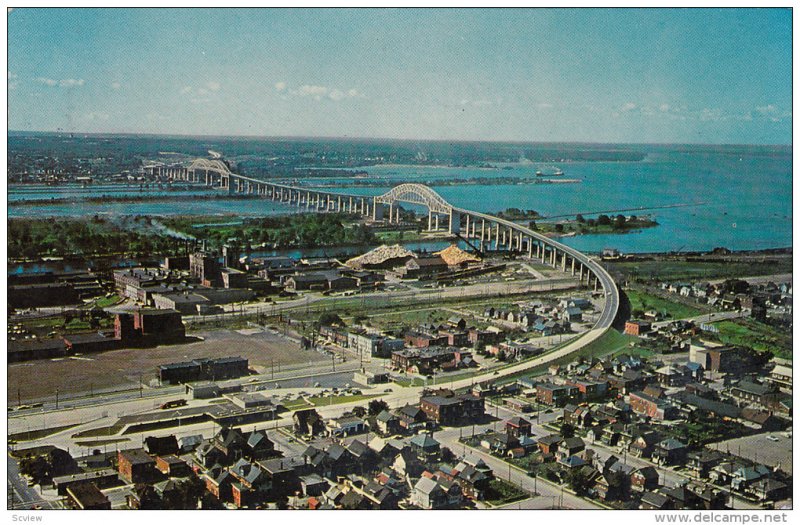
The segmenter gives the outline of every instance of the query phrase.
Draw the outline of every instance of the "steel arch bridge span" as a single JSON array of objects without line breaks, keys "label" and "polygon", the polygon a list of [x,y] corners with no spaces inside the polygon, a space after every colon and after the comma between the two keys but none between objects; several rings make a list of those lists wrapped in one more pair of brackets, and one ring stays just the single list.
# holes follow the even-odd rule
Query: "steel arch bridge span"
[{"label": "steel arch bridge span", "polygon": [[201,170],[215,172],[221,175],[231,175],[233,174],[225,163],[219,160],[199,159],[195,159],[187,169],[190,171]]},{"label": "steel arch bridge span", "polygon": [[430,212],[437,213],[448,214],[453,210],[453,206],[446,201],[436,192],[427,186],[421,184],[411,183],[405,183],[396,186],[386,193],[375,198],[375,203],[390,204],[397,202],[404,202],[424,206],[428,208]]}]

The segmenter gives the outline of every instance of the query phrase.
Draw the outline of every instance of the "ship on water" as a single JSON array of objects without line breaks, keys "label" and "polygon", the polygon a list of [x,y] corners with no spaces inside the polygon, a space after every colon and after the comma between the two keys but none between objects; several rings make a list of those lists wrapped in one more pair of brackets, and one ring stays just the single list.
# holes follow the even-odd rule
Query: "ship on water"
[{"label": "ship on water", "polygon": [[[555,171],[549,176],[563,176],[564,172],[559,168],[555,168]],[[540,177],[544,176],[544,174],[541,170],[537,170],[535,174],[537,176],[535,177]]]}]

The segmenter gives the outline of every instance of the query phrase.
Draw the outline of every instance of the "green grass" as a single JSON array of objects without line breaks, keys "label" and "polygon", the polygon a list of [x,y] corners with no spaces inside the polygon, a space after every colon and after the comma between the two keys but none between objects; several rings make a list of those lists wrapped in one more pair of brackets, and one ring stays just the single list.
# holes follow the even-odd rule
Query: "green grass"
[{"label": "green grass", "polygon": [[281,403],[286,409],[292,411],[307,408],[311,406],[306,400],[302,399],[297,399],[299,400],[294,400]]},{"label": "green grass", "polygon": [[113,438],[109,439],[104,439],[84,441],[76,441],[76,444],[82,447],[96,447],[115,444],[130,441],[130,438]]},{"label": "green grass", "polygon": [[511,503],[525,499],[529,497],[528,493],[522,490],[515,485],[507,481],[496,478],[489,482],[489,486],[486,492],[486,502],[494,506],[499,506]]},{"label": "green grass", "polygon": [[8,435],[8,438],[19,442],[39,439],[50,436],[77,426],[77,424],[73,424],[71,425],[61,426],[29,431],[25,431]]},{"label": "green grass", "polygon": [[99,437],[110,436],[118,434],[124,427],[124,425],[112,425],[114,426],[101,427],[85,430],[72,435],[73,438],[82,438]]},{"label": "green grass", "polygon": [[120,298],[118,295],[115,294],[107,298],[105,297],[101,298],[95,301],[95,305],[100,308],[103,308],[111,306],[119,302]]},{"label": "green grass", "polygon": [[397,243],[401,242],[422,240],[427,238],[426,236],[415,231],[390,231],[388,232],[376,232],[375,235],[380,242],[385,243]]},{"label": "green grass", "polygon": [[643,292],[636,290],[626,290],[625,292],[629,299],[631,304],[631,311],[640,310],[646,311],[651,310],[655,310],[662,314],[666,313],[667,317],[675,319],[682,319],[697,316],[703,312],[695,308],[663,299],[659,297]]},{"label": "green grass", "polygon": [[767,262],[721,262],[683,261],[653,261],[619,262],[608,263],[611,269],[620,271],[635,279],[678,280],[705,280],[721,278],[778,274],[792,272],[792,263],[790,258],[778,258]]},{"label": "green grass", "polygon": [[312,397],[307,399],[315,406],[324,406],[348,403],[371,399],[379,396],[382,394],[375,394],[371,395],[363,395],[341,396],[333,397],[329,396],[319,397]]},{"label": "green grass", "polygon": [[750,319],[738,319],[733,321],[721,321],[713,324],[720,330],[718,339],[725,344],[747,347],[757,351],[770,351],[776,356],[792,360],[792,334],[784,332],[763,323]]}]

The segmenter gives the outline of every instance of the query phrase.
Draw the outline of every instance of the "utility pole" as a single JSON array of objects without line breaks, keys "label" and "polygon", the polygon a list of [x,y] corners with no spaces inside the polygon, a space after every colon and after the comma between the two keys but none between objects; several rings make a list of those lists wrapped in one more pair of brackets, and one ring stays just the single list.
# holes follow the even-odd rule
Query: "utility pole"
[{"label": "utility pole", "polygon": [[55,393],[55,403],[56,409],[58,409],[59,401],[59,390],[60,389],[56,388]]}]

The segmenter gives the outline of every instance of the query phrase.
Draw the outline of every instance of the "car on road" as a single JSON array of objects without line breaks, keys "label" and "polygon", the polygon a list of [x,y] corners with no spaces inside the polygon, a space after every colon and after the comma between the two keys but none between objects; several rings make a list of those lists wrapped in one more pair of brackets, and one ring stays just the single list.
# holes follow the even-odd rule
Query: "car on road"
[{"label": "car on road", "polygon": [[776,436],[772,435],[768,435],[767,437],[766,435],[766,439],[773,442],[778,442],[779,440],[780,439]]}]

